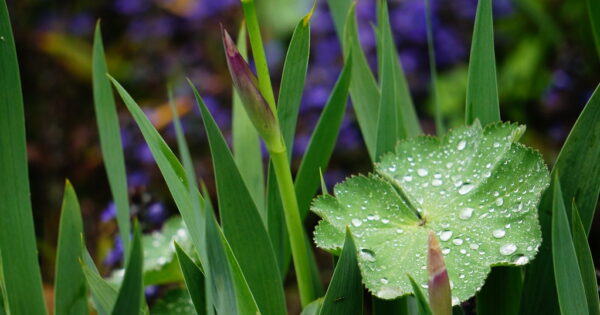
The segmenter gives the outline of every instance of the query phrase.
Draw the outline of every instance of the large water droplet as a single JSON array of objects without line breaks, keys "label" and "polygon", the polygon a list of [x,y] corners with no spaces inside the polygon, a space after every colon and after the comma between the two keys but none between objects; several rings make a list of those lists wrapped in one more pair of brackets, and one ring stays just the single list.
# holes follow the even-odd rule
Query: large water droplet
[{"label": "large water droplet", "polygon": [[359,219],[354,218],[353,220],[352,218],[352,222],[351,220],[353,226],[358,227],[362,225],[362,221]]},{"label": "large water droplet", "polygon": [[458,191],[460,193],[458,194],[464,195],[470,192],[474,187],[475,186],[469,183],[465,183],[461,185]]},{"label": "large water droplet", "polygon": [[517,255],[514,260],[514,264],[519,265],[524,265],[528,263],[529,262],[529,258],[527,256],[521,255]]},{"label": "large water droplet", "polygon": [[504,202],[503,198],[501,197],[500,197],[496,199],[496,205],[498,206],[502,206]]},{"label": "large water droplet", "polygon": [[471,218],[473,214],[474,210],[473,208],[468,208],[468,207],[461,210],[461,212],[459,214],[459,218],[463,220],[467,220]]},{"label": "large water droplet", "polygon": [[514,253],[517,249],[517,247],[515,244],[509,243],[510,244],[506,244],[500,247],[500,250],[499,250],[502,255],[510,255]]},{"label": "large water droplet", "polygon": [[505,230],[501,229],[497,229],[492,232],[492,235],[496,238],[502,238],[504,237],[506,233]]},{"label": "large water droplet", "polygon": [[371,250],[366,248],[362,248],[359,252],[359,255],[362,259],[366,261],[373,262],[376,260],[375,253]]},{"label": "large water droplet", "polygon": [[417,170],[417,174],[420,176],[422,176],[422,177],[427,175],[428,173],[428,171],[426,170],[427,169],[421,168]]},{"label": "large water droplet", "polygon": [[459,151],[464,149],[466,146],[467,142],[465,140],[461,140],[458,144],[457,146],[457,150],[459,150]]},{"label": "large water droplet", "polygon": [[453,240],[452,243],[456,245],[461,245],[463,244],[463,240],[459,238],[457,238]]},{"label": "large water droplet", "polygon": [[444,241],[448,241],[452,236],[453,232],[449,230],[445,230],[440,233],[440,240]]}]

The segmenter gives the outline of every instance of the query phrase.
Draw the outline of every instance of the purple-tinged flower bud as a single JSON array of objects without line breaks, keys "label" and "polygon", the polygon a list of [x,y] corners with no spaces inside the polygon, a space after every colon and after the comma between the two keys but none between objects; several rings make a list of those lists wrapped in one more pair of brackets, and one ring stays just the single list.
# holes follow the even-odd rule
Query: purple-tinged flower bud
[{"label": "purple-tinged flower bud", "polygon": [[450,287],[448,273],[444,262],[443,255],[440,249],[440,245],[434,233],[430,231],[429,233],[428,264],[429,284],[428,282],[429,301],[431,310],[434,315],[448,315],[452,314],[451,289]]},{"label": "purple-tinged flower bud", "polygon": [[247,63],[239,52],[235,44],[226,30],[222,28],[222,33],[227,63],[232,78],[233,84],[241,99],[247,114],[255,127],[264,139],[268,147],[280,141],[280,135],[278,123],[273,112],[261,93],[258,86],[258,81]]}]

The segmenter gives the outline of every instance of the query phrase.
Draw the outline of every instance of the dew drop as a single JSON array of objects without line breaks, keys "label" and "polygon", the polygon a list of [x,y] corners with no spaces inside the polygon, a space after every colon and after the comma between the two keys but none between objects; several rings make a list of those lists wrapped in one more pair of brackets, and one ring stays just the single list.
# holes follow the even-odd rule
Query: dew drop
[{"label": "dew drop", "polygon": [[473,208],[467,208],[469,207],[462,209],[459,215],[459,218],[463,220],[467,220],[471,218],[473,214],[474,210]]},{"label": "dew drop", "polygon": [[403,229],[398,228],[397,230],[396,228],[396,232],[399,234],[403,233],[404,232]]},{"label": "dew drop", "polygon": [[502,206],[504,202],[503,198],[499,197],[500,198],[497,198],[495,202],[497,206]]},{"label": "dew drop", "polygon": [[474,185],[467,183],[465,183],[461,185],[458,191],[460,193],[458,194],[464,195],[470,192],[474,187]]},{"label": "dew drop", "polygon": [[514,253],[517,249],[517,247],[515,244],[509,243],[510,244],[506,244],[500,247],[500,250],[499,250],[502,255],[510,255]]},{"label": "dew drop", "polygon": [[395,172],[396,170],[396,165],[393,165],[391,166],[387,169],[391,172]]},{"label": "dew drop", "polygon": [[421,168],[417,170],[417,174],[420,176],[422,176],[422,177],[427,175],[428,173],[428,171],[426,170],[427,169]]},{"label": "dew drop", "polygon": [[496,142],[492,145],[496,148],[500,147],[500,143]]},{"label": "dew drop", "polygon": [[501,229],[497,229],[492,232],[492,234],[494,237],[500,239],[498,238],[503,238],[505,235],[506,234],[505,230]]},{"label": "dew drop", "polygon": [[408,175],[403,177],[404,181],[408,182],[412,181],[413,177],[412,179],[412,176]]},{"label": "dew drop", "polygon": [[528,263],[529,262],[529,258],[527,256],[521,255],[517,255],[513,262],[517,265],[524,265]]},{"label": "dew drop", "polygon": [[380,282],[384,284],[390,283],[388,282],[390,281],[386,278],[384,277],[380,279]]},{"label": "dew drop", "polygon": [[458,144],[457,146],[457,150],[461,151],[462,150],[466,147],[467,142],[465,140],[461,140]]},{"label": "dew drop", "polygon": [[351,220],[353,226],[358,227],[362,225],[362,221],[359,219],[354,218],[353,220],[352,218],[352,222]]},{"label": "dew drop", "polygon": [[440,235],[440,240],[444,241],[448,241],[452,236],[453,232],[449,230],[444,230],[446,231],[442,231]]},{"label": "dew drop", "polygon": [[451,250],[450,248],[444,248],[443,250],[442,248],[442,253],[445,255],[449,254]]},{"label": "dew drop", "polygon": [[443,182],[441,181],[443,180],[437,179],[433,179],[431,183],[434,186],[441,186]]},{"label": "dew drop", "polygon": [[391,221],[388,219],[382,219],[381,222],[385,224],[389,223]]},{"label": "dew drop", "polygon": [[469,247],[474,250],[477,250],[479,247],[479,245],[474,243],[472,244],[470,244]]},{"label": "dew drop", "polygon": [[463,240],[459,238],[457,238],[453,240],[452,243],[456,245],[461,245],[463,244]]},{"label": "dew drop", "polygon": [[366,261],[373,262],[376,260],[375,255],[375,253],[371,250],[366,248],[362,248],[359,253],[359,255],[362,259]]}]

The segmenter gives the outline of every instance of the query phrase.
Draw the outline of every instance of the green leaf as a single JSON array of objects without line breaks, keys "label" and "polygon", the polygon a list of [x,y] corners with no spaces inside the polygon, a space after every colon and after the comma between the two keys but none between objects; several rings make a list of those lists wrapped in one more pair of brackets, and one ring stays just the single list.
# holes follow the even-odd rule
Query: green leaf
[{"label": "green leaf", "polygon": [[[211,115],[196,89],[192,86],[204,123],[210,146],[216,182],[220,216],[225,236],[230,244],[261,311],[266,314],[276,314],[285,312],[285,301],[283,291],[283,286],[275,256],[267,232],[256,207],[241,176],[225,140]],[[260,257],[260,263],[257,263],[256,257]]]},{"label": "green leaf", "polygon": [[539,227],[535,210],[542,192],[548,185],[548,172],[539,153],[516,142],[525,130],[523,126],[505,123],[492,124],[483,128],[477,123],[472,126],[454,129],[441,139],[423,136],[404,141],[397,146],[395,154],[386,154],[376,166],[377,175],[353,177],[335,186],[335,197],[327,195],[316,198],[311,209],[337,230],[337,234],[325,234],[318,228],[315,233],[315,242],[324,249],[341,248],[343,231],[349,225],[359,251],[358,259],[365,286],[379,298],[391,299],[413,292],[408,279],[400,275],[410,274],[421,284],[427,284],[426,260],[428,232],[433,231],[440,238],[450,279],[453,283],[453,304],[468,299],[481,287],[492,265],[523,265],[533,258],[541,241]]},{"label": "green leaf", "polygon": [[[263,163],[259,135],[257,131],[245,110],[242,102],[236,90],[232,88],[233,94],[232,125],[232,134],[233,150],[235,161],[257,207],[264,223],[267,219],[265,203],[264,178]],[[243,24],[240,29],[237,41],[237,46],[240,54],[247,59],[246,34]]]},{"label": "green leaf", "polygon": [[600,314],[600,303],[598,293],[598,287],[596,274],[591,252],[588,242],[588,238],[582,224],[576,204],[572,203],[572,231],[573,242],[577,258],[586,295],[588,310],[588,314]]},{"label": "green leaf", "polygon": [[432,315],[432,312],[429,306],[427,299],[424,295],[419,286],[415,281],[410,275],[407,275],[414,293],[415,297],[418,314],[423,315]]},{"label": "green leaf", "polygon": [[38,262],[35,234],[32,213],[28,174],[23,99],[17,58],[10,20],[6,4],[3,0],[0,6],[0,66],[0,147],[0,201],[0,208],[2,212],[0,223],[1,273],[0,277],[5,296],[5,307],[8,313],[15,314],[46,314],[45,306],[42,291],[42,282]]},{"label": "green leaf", "polygon": [[555,171],[553,186],[553,206],[552,229],[552,244],[554,272],[558,297],[559,306],[562,314],[585,314],[588,310],[585,291],[583,284],[571,233],[561,190],[561,186],[556,172]]},{"label": "green leaf", "polygon": [[176,216],[169,219],[164,223],[161,231],[142,236],[142,243],[144,251],[144,281],[145,285],[158,284],[162,284],[181,280],[181,274],[175,260],[175,248],[173,244],[175,241],[187,250],[191,250],[192,246],[189,233],[185,225],[180,216]]},{"label": "green leaf", "polygon": [[82,252],[81,239],[83,231],[83,226],[80,207],[76,194],[70,182],[67,180],[65,186],[60,222],[57,252],[54,291],[54,314],[88,314],[87,295],[86,280],[80,267],[79,260],[82,256]]},{"label": "green leaf", "polygon": [[341,43],[344,33],[344,29],[347,18],[348,17],[348,13],[352,6],[353,0],[326,0],[329,7],[329,11],[332,16],[337,35]]},{"label": "green leaf", "polygon": [[[92,74],[94,101],[94,106],[99,133],[101,149],[110,188],[117,210],[117,222],[125,253],[130,251],[130,220],[127,183],[123,150],[121,140],[119,122],[113,92],[109,80],[106,76],[108,70],[105,58],[100,25],[98,20],[95,31],[92,61]],[[128,258],[126,253],[126,259],[126,262]]]},{"label": "green leaf", "polygon": [[182,248],[175,242],[176,251],[179,263],[179,265],[184,276],[186,287],[197,314],[204,314],[206,311],[205,288],[205,280],[200,267],[194,263],[194,262]]},{"label": "green leaf", "polygon": [[[560,179],[564,200],[574,200],[577,205],[585,231],[589,233],[596,206],[598,193],[600,189],[600,160],[600,133],[600,88],[597,88],[580,115],[563,146],[553,169],[560,169]],[[552,270],[551,244],[552,192],[549,188],[542,197],[539,209],[539,214],[543,241],[538,257],[526,270],[522,300],[528,303],[521,303],[521,314],[559,314],[554,277]],[[567,215],[571,214],[571,209],[567,208]],[[571,203],[564,205],[569,208]]]},{"label": "green leaf", "polygon": [[[376,161],[377,135],[378,118],[380,99],[380,92],[360,44],[357,23],[355,13],[355,5],[352,5],[350,10],[347,16],[344,33],[343,44],[344,55],[346,59],[346,63],[352,63],[352,78],[350,86],[350,91],[352,102],[363,137],[372,161]],[[351,55],[348,53],[352,51]]]},{"label": "green leaf", "polygon": [[589,16],[593,35],[596,46],[597,51],[600,57],[600,2],[592,0],[587,0],[587,9]]},{"label": "green leaf", "polygon": [[471,125],[477,118],[484,124],[499,121],[500,117],[497,86],[493,28],[492,5],[492,0],[479,0],[478,4],[473,35],[469,65],[466,104],[466,123]]},{"label": "green leaf", "polygon": [[194,305],[192,304],[192,300],[189,294],[186,290],[180,288],[176,288],[168,291],[163,297],[156,301],[150,313],[153,315],[160,315],[183,314],[204,314],[199,312],[196,313],[194,309]]},{"label": "green leaf", "polygon": [[115,315],[124,314],[134,314],[138,313],[142,307],[144,298],[143,291],[143,250],[141,242],[141,234],[140,227],[136,224],[134,227],[134,234],[130,253],[124,277],[118,293],[117,298],[111,313]]},{"label": "green leaf", "polygon": [[360,272],[357,264],[356,249],[350,231],[346,229],[346,233],[343,250],[335,269],[321,308],[319,314],[362,314],[363,304],[363,291],[360,278]]},{"label": "green leaf", "polygon": [[300,212],[301,218],[305,218],[310,206],[310,202],[318,188],[319,178],[319,170],[326,169],[337,140],[344,115],[348,96],[348,91],[351,75],[351,64],[347,63],[344,67],[321,114],[310,140],[295,179],[295,186]]}]

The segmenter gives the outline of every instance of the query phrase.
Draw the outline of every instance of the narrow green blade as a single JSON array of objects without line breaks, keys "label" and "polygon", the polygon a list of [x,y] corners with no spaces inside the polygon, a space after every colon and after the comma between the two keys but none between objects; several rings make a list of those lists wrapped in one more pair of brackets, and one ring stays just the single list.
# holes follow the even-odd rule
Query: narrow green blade
[{"label": "narrow green blade", "polygon": [[431,0],[425,0],[425,7],[426,25],[428,53],[430,73],[430,97],[432,101],[437,135],[440,136],[444,134],[445,130],[440,107],[439,91],[437,84],[438,77],[437,74],[437,69],[435,53],[435,45],[433,37],[433,28],[431,15],[432,13],[431,4]]},{"label": "narrow green blade", "polygon": [[[396,96],[395,81],[393,67],[394,59],[397,57],[393,55],[393,48],[394,42],[387,40],[391,36],[389,27],[385,27],[385,25],[380,25],[379,36],[383,39],[378,41],[383,44],[378,48],[382,50],[381,57],[382,64],[381,69],[381,96],[379,100],[379,111],[377,121],[376,146],[375,161],[379,161],[379,157],[383,154],[394,150],[396,142],[400,139],[406,138],[407,134],[404,128],[399,128],[402,124],[402,117],[398,105],[398,101]],[[381,6],[383,12],[378,15],[387,14],[387,6],[385,3]]]},{"label": "narrow green blade", "polygon": [[470,125],[478,118],[483,125],[500,120],[500,115],[497,86],[493,28],[492,4],[492,0],[479,0],[478,4],[473,35],[469,65],[466,104],[466,124]]},{"label": "narrow green blade", "polygon": [[[389,17],[387,2],[382,0],[378,0],[378,25],[377,32],[378,42],[377,54],[381,57],[380,66],[380,77],[390,70],[383,71],[384,65],[383,55],[387,54],[388,58],[387,63],[391,63],[390,68],[393,75],[393,80],[395,84],[392,88],[395,92],[395,105],[398,111],[397,115],[398,119],[397,124],[399,138],[412,137],[422,133],[408,85],[398,54],[392,32]],[[386,92],[381,85],[382,98]],[[383,84],[383,80],[380,80],[380,84]]]},{"label": "narrow green blade", "polygon": [[588,238],[582,223],[575,202],[572,205],[572,230],[573,242],[576,253],[586,295],[588,310],[588,314],[592,315],[596,315],[600,314],[600,303],[598,293],[598,287],[596,274],[591,252],[588,242]]},{"label": "narrow green blade", "polygon": [[[560,169],[560,181],[564,200],[574,200],[578,207],[584,230],[589,233],[596,206],[598,194],[600,190],[600,181],[596,180],[600,177],[600,141],[596,140],[600,138],[600,87],[596,89],[580,115],[563,146],[553,169]],[[521,304],[521,314],[559,314],[557,301],[556,290],[552,268],[551,237],[552,199],[552,192],[549,188],[543,195],[539,207],[539,217],[542,228],[542,244],[535,260],[527,267],[523,292],[522,301],[528,301]],[[567,209],[567,215],[571,214],[571,209]],[[567,202],[566,207],[572,204]]]},{"label": "narrow green blade", "polygon": [[[198,200],[206,206],[210,205],[202,199],[198,191],[188,187],[190,182],[187,173],[183,168],[178,160],[136,102],[116,80],[112,79],[113,84],[138,125],[147,143],[180,212],[188,228],[193,244],[201,255],[202,265],[205,271],[207,265],[211,267],[210,275],[206,277],[211,279],[211,275],[220,273],[218,269],[213,271],[210,258],[216,259],[221,266],[225,262],[231,263],[231,269],[235,277],[229,282],[218,282],[212,278],[211,294],[215,297],[215,308],[220,309],[220,305],[216,305],[221,295],[229,291],[220,289],[225,286],[236,292],[237,303],[246,312],[254,313],[257,309],[254,299],[232,253],[230,248],[226,242],[219,227],[215,227],[216,234],[208,232],[205,226],[205,210],[201,207],[196,207],[194,202],[196,194]],[[204,248],[208,248],[208,244],[204,241],[207,235],[211,236],[217,244],[212,244],[213,248],[224,248],[225,252],[215,251],[211,254],[218,256],[213,257],[206,255],[202,255]],[[190,196],[190,189],[194,195]]]},{"label": "narrow green blade", "polygon": [[65,186],[59,229],[56,264],[54,291],[54,314],[88,314],[87,290],[85,277],[80,267],[79,260],[83,257],[82,252],[81,239],[83,231],[83,225],[81,216],[81,212],[77,196],[70,182],[67,180]]},{"label": "narrow green blade", "polygon": [[[98,22],[95,32],[92,61],[92,71],[94,102],[94,106],[99,133],[101,149],[110,188],[116,206],[117,212],[116,218],[124,248],[124,252],[129,253],[130,234],[129,207],[127,183],[123,150],[121,140],[119,122],[113,92],[109,80],[106,75],[108,71],[105,59],[100,23]],[[126,262],[128,258],[126,254]]]},{"label": "narrow green blade", "polygon": [[[277,113],[284,142],[288,150],[288,158],[291,159],[298,113],[305,81],[310,49],[310,20],[308,15],[297,24],[288,48],[283,70],[278,102],[278,109]],[[277,257],[282,277],[286,276],[291,256],[291,251],[285,223],[282,213],[282,206],[274,172],[269,162],[269,167],[267,187],[267,225],[270,238]]]},{"label": "narrow green blade", "polygon": [[319,314],[363,314],[363,291],[359,269],[356,256],[356,248],[349,230],[347,229],[343,250],[335,269],[329,286],[326,294]]},{"label": "narrow green blade", "polygon": [[313,132],[295,179],[295,186],[301,217],[305,218],[308,212],[311,200],[318,188],[320,170],[326,169],[339,134],[341,124],[343,119],[348,98],[348,90],[352,73],[351,63],[347,63],[339,77]]},{"label": "narrow green blade", "polygon": [[0,207],[2,211],[2,219],[0,220],[1,276],[5,297],[5,307],[8,313],[15,314],[46,314],[42,289],[42,282],[38,262],[34,227],[32,213],[28,175],[24,116],[24,109],[16,51],[6,4],[3,0],[0,4],[0,33],[2,37],[0,44],[0,176]]},{"label": "narrow green blade", "polygon": [[[520,268],[505,266],[492,267],[492,271],[486,280],[484,287],[481,292],[477,294],[477,314],[517,314],[519,310],[521,298],[522,286],[522,273]],[[502,303],[499,303],[499,298],[502,298]]]},{"label": "narrow green blade", "polygon": [[372,315],[385,315],[389,314],[402,315],[407,315],[409,314],[407,302],[409,297],[408,296],[402,297],[392,300],[386,300],[380,299],[372,295]]},{"label": "narrow green blade", "polygon": [[304,87],[308,64],[310,48],[310,18],[311,12],[297,24],[288,48],[282,73],[281,86],[278,99],[278,106],[277,111],[282,135],[291,157],[298,114]]},{"label": "narrow green blade", "polygon": [[[211,151],[216,182],[220,216],[225,236],[230,244],[261,311],[266,314],[276,314],[285,312],[285,301],[282,282],[274,252],[270,240],[255,204],[241,176],[225,140],[197,90],[192,86],[199,107],[201,112]],[[260,257],[261,262],[257,264],[256,257]]]},{"label": "narrow green blade", "polygon": [[300,315],[318,315],[321,308],[322,302],[323,304],[323,299],[321,298],[315,300],[306,306],[302,311]]},{"label": "narrow green blade", "polygon": [[427,299],[422,292],[420,287],[410,275],[406,275],[408,276],[411,283],[411,285],[415,294],[415,298],[418,312],[418,314],[423,315],[432,315],[432,312],[429,306]]},{"label": "narrow green blade", "polygon": [[135,224],[131,249],[124,277],[114,306],[111,313],[114,315],[125,314],[134,314],[139,313],[142,307],[144,298],[143,289],[143,251],[141,243],[141,231],[139,225]]},{"label": "narrow green blade", "polygon": [[[93,297],[95,310],[101,315],[106,315],[110,314],[118,295],[117,289],[108,284],[99,274],[92,262],[84,258],[85,262],[81,262],[81,267]],[[89,254],[87,254],[88,258]]]},{"label": "narrow green blade", "polygon": [[[265,203],[265,193],[263,163],[259,136],[257,131],[244,109],[242,102],[236,90],[232,88],[233,94],[232,127],[233,150],[235,161],[256,205],[263,220],[266,224],[267,217]],[[247,54],[246,33],[244,25],[240,29],[237,41],[237,46],[240,53],[244,58],[247,58]]]},{"label": "narrow green blade", "polygon": [[175,246],[179,264],[182,272],[187,289],[191,298],[197,314],[204,314],[206,311],[205,286],[205,279],[199,266],[195,264],[185,251],[175,242]]},{"label": "narrow green blade", "polygon": [[597,51],[600,57],[600,2],[593,0],[587,0],[587,10],[589,15],[592,31],[594,38],[596,46]]},{"label": "narrow green blade", "polygon": [[[377,135],[378,118],[380,99],[380,92],[359,41],[357,23],[355,13],[355,5],[352,5],[347,17],[345,27],[343,44],[344,55],[346,59],[350,57],[353,59],[345,61],[352,64],[353,69],[350,88],[350,92],[357,119],[368,151],[372,160],[376,161]],[[348,54],[352,51],[351,55]]]},{"label": "narrow green blade", "polygon": [[332,16],[335,28],[341,43],[344,35],[344,29],[348,13],[352,5],[353,1],[351,0],[326,0],[329,7],[329,11]]},{"label": "narrow green blade", "polygon": [[553,262],[554,270],[559,306],[562,314],[586,314],[588,309],[585,291],[578,263],[575,249],[571,235],[570,227],[561,190],[561,185],[557,174],[555,171],[553,186],[552,240]]}]

